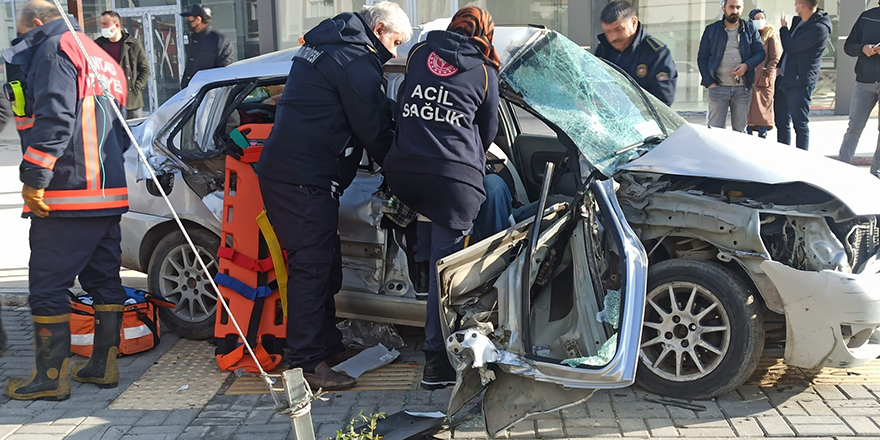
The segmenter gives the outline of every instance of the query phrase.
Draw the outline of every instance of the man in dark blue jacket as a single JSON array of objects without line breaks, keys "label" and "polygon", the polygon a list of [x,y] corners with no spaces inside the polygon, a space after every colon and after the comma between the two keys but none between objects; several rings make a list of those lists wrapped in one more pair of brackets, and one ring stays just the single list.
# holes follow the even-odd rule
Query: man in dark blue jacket
[{"label": "man in dark blue jacket", "polygon": [[780,36],[783,52],[779,66],[774,99],[774,108],[778,142],[790,145],[791,141],[790,127],[793,123],[796,136],[796,147],[807,151],[809,144],[809,108],[812,94],[818,81],[821,59],[832,29],[832,25],[828,13],[818,8],[818,0],[796,0],[795,9],[797,15],[793,20],[789,29],[785,14],[782,14]]},{"label": "man in dark blue jacket", "polygon": [[[93,383],[105,388],[115,387],[120,379],[115,361],[119,343],[123,306],[127,298],[120,279],[121,247],[120,216],[129,209],[123,154],[130,144],[111,105],[125,106],[127,94],[127,84],[123,70],[108,54],[77,29],[77,33],[92,63],[88,61],[54,5],[42,0],[32,0],[19,15],[18,30],[21,34],[3,54],[10,80],[5,87],[10,97],[23,152],[19,178],[23,182],[24,216],[30,219],[29,303],[34,323],[36,365],[30,378],[11,378],[6,382],[5,393],[11,398],[21,400],[65,400],[71,392],[70,379]],[[77,278],[84,289],[94,297],[96,327],[92,356],[88,362],[76,363],[68,370],[70,343],[70,306],[69,289]],[[94,81],[100,77],[108,87],[107,91]]]},{"label": "man in dark blue jacket", "polygon": [[[875,7],[862,13],[854,25],[843,47],[847,55],[858,58],[855,69],[856,77],[856,85],[850,107],[849,120],[849,125],[840,148],[839,160],[850,163],[853,157],[860,137],[873,109],[880,99],[880,7]],[[871,173],[880,178],[880,137],[874,154]]]},{"label": "man in dark blue jacket", "polygon": [[617,0],[606,5],[601,14],[603,33],[598,36],[600,43],[596,49],[595,55],[616,65],[626,72],[643,88],[670,107],[674,100],[678,75],[676,67],[668,47],[653,36],[647,34],[639,21],[631,4],[622,0]]},{"label": "man in dark blue jacket", "polygon": [[380,165],[393,139],[391,102],[383,90],[383,64],[396,55],[396,47],[409,39],[412,31],[407,16],[396,3],[379,2],[358,13],[344,13],[322,22],[304,36],[305,43],[297,52],[277,110],[274,127],[264,146],[256,168],[267,215],[289,257],[287,342],[291,367],[302,367],[312,389],[336,390],[354,386],[355,380],[347,375],[333,371],[328,362],[343,352],[341,333],[336,329],[334,296],[340,288],[342,280],[340,242],[337,234],[339,197],[342,191],[340,169],[353,148],[348,148],[353,142],[364,148]]},{"label": "man in dark blue jacket", "polygon": [[703,86],[709,89],[709,106],[707,114],[707,126],[712,127],[725,128],[728,109],[731,115],[731,125],[735,131],[744,132],[747,124],[747,118],[751,100],[751,91],[755,76],[755,68],[766,58],[762,41],[757,31],[749,20],[742,20],[743,0],[723,0],[722,5],[723,19],[711,24],[706,27],[701,39],[698,54],[698,62]]}]

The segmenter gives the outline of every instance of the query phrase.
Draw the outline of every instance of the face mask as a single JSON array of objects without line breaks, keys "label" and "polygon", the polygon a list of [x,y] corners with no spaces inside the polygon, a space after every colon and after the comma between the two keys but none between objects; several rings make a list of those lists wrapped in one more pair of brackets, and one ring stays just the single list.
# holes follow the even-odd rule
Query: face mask
[{"label": "face mask", "polygon": [[110,28],[102,28],[101,31],[101,35],[105,38],[111,38],[114,34],[114,28],[112,27]]},{"label": "face mask", "polygon": [[759,30],[764,29],[766,25],[766,19],[761,19],[757,20],[753,20],[753,23],[756,29]]}]

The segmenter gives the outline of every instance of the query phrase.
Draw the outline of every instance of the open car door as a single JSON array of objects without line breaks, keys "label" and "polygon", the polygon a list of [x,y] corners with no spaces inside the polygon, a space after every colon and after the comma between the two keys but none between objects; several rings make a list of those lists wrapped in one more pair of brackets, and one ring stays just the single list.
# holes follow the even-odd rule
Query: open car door
[{"label": "open car door", "polygon": [[[594,182],[569,205],[561,204],[544,209],[543,221],[528,220],[439,261],[438,268],[441,315],[448,351],[460,377],[450,400],[449,414],[453,414],[484,390],[483,413],[488,434],[494,436],[530,416],[556,411],[588,399],[596,389],[625,387],[633,384],[637,365],[646,288],[647,260],[644,248],[626,222],[614,196],[612,181]],[[540,223],[540,231],[533,230]]]}]

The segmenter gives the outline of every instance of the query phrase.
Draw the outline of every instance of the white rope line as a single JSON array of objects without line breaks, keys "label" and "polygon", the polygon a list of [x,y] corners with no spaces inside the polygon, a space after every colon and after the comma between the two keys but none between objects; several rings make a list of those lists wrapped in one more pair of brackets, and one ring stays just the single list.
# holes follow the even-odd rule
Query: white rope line
[{"label": "white rope line", "polygon": [[[135,137],[131,131],[114,99],[108,99],[121,124],[136,150],[141,160],[145,164],[151,179],[160,193],[191,250],[193,251],[201,269],[208,279],[218,299],[227,313],[229,318],[242,340],[244,345],[260,372],[260,377],[266,382],[277,408],[279,404],[273,387],[273,381],[262,367],[247,339],[210,273],[200,254],[198,249],[193,242],[176,211],[159,181],[153,169]],[[53,0],[55,5],[58,10],[92,71],[99,72],[80,39],[67,14],[64,10],[59,0]],[[95,74],[95,79],[107,97],[111,97],[108,85],[99,75]]]}]

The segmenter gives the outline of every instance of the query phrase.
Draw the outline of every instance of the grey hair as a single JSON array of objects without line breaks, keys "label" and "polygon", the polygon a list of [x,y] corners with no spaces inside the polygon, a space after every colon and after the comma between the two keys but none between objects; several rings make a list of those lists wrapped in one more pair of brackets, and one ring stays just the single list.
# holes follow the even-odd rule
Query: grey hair
[{"label": "grey hair", "polygon": [[398,4],[391,1],[381,1],[366,7],[361,12],[361,14],[371,29],[375,28],[380,22],[384,23],[389,32],[394,33],[403,33],[406,42],[412,37],[412,27],[409,19],[405,12]]},{"label": "grey hair", "polygon": [[42,1],[32,1],[23,7],[19,14],[20,20],[24,20],[29,27],[33,22],[33,20],[38,19],[44,23],[46,23],[61,18],[61,15],[55,5]]}]

